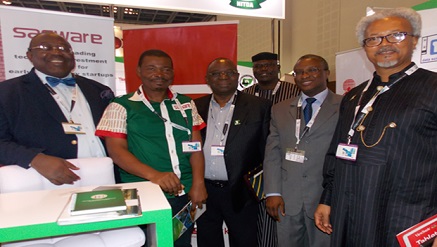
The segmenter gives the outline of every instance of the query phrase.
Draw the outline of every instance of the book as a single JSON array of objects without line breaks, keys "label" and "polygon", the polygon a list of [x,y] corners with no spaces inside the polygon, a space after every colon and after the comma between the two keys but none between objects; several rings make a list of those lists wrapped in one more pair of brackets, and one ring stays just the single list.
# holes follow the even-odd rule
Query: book
[{"label": "book", "polygon": [[202,209],[198,208],[192,210],[192,202],[190,201],[174,216],[173,217],[173,238],[175,242],[187,229],[189,229],[195,222],[206,210],[206,204],[202,204]]},{"label": "book", "polygon": [[66,225],[84,223],[104,221],[113,220],[123,219],[142,216],[142,212],[139,197],[136,189],[125,189],[121,190],[123,194],[126,207],[124,210],[111,211],[107,212],[103,212],[91,213],[79,215],[72,215],[70,210],[72,202],[71,200],[67,204],[59,216],[57,221],[58,225]]},{"label": "book", "polygon": [[111,189],[105,190],[73,193],[71,201],[71,215],[80,215],[94,213],[112,212],[126,209],[126,205],[123,192],[121,189]]},{"label": "book", "polygon": [[407,229],[396,235],[398,241],[401,247],[431,247],[434,241],[436,241],[437,235],[437,214]]}]

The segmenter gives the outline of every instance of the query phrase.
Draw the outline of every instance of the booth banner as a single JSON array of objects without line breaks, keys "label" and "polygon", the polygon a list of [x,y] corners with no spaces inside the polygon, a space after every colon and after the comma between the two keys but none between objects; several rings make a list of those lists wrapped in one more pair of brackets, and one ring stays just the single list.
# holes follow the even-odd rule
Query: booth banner
[{"label": "booth banner", "polygon": [[[209,14],[219,14],[226,15],[247,16],[280,19],[285,19],[285,0],[149,0],[145,1],[133,0],[82,0],[79,2],[87,4],[109,5],[113,5],[125,7],[151,9],[174,11],[181,12],[191,12]],[[63,2],[73,2],[70,0],[60,0]]]},{"label": "booth banner", "polygon": [[[363,48],[359,48],[353,50],[342,52],[336,54],[336,94],[344,94],[354,87],[373,77],[374,67],[367,58]],[[437,27],[435,24],[435,16],[437,16],[437,8],[433,8],[431,9],[416,11],[421,15],[422,21],[422,25],[421,36],[418,41],[416,48],[413,54],[412,60],[421,68],[427,69],[432,71],[437,72]]]},{"label": "booth banner", "polygon": [[437,72],[437,25],[435,25],[437,13],[437,8],[433,8],[435,9],[430,9],[418,11],[420,13],[422,20],[422,31],[421,36],[418,43],[415,51],[413,54],[413,59],[420,67]]},{"label": "booth banner", "polygon": [[198,94],[193,97],[197,97],[201,94],[209,94],[210,90],[206,83],[205,78],[208,65],[213,60],[220,57],[229,58],[235,63],[237,62],[237,36],[238,22],[234,21],[232,22],[215,22],[184,24],[160,25],[153,25],[146,28],[129,30],[123,30],[123,37],[124,59],[125,68],[126,88],[128,93],[136,90],[141,83],[136,71],[138,60],[142,52],[151,49],[159,49],[169,54],[173,61],[174,73],[174,81],[172,87],[176,92],[187,94]]},{"label": "booth banner", "polygon": [[28,73],[33,66],[27,58],[26,54],[31,38],[40,33],[46,31],[54,31],[67,40],[73,48],[76,61],[76,68],[74,72],[85,77],[95,80],[108,86],[115,91],[114,50],[113,18],[109,18],[59,12],[13,7],[6,7],[0,6],[0,34],[2,43],[0,45],[0,75],[4,76],[0,81],[12,78]]},{"label": "booth banner", "polygon": [[372,63],[367,59],[365,52],[361,47],[357,49],[351,50],[336,54],[336,93],[342,95],[346,93],[356,86],[367,80],[371,79],[373,75],[374,68]]}]

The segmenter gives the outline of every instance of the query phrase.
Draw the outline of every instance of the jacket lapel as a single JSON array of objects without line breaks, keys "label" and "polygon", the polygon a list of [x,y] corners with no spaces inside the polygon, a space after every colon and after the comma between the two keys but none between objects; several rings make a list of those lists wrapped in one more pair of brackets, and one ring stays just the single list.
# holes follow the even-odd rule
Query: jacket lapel
[{"label": "jacket lapel", "polygon": [[208,127],[208,118],[210,102],[212,95],[211,93],[208,97],[200,98],[199,101],[195,101],[197,102],[196,107],[200,116],[202,117],[203,121],[207,124],[207,128],[204,128],[201,130],[201,134],[203,143],[205,142],[206,134],[206,130]]},{"label": "jacket lapel", "polygon": [[321,109],[315,120],[315,121],[308,135],[312,135],[310,134],[315,131],[326,123],[328,119],[332,117],[338,110],[338,109],[337,105],[340,103],[337,103],[333,102],[334,98],[334,96],[333,98],[334,93],[328,90],[328,94],[321,106]]},{"label": "jacket lapel", "polygon": [[[292,118],[294,122],[295,120],[296,122],[297,116],[297,107],[298,101],[301,96],[300,95],[296,97],[295,97],[293,101],[292,100],[289,108],[289,111],[288,111]],[[301,111],[301,118],[302,116],[302,109]],[[304,121],[302,118],[301,121]]]},{"label": "jacket lapel", "polygon": [[32,71],[24,78],[24,82],[25,86],[28,91],[29,95],[37,95],[38,101],[36,104],[40,104],[43,109],[58,122],[68,122],[58,105],[46,87],[42,83],[41,81],[32,68]]},{"label": "jacket lapel", "polygon": [[239,131],[245,126],[246,122],[247,115],[250,110],[249,107],[248,102],[244,99],[244,95],[242,95],[239,91],[237,94],[237,99],[235,105],[234,111],[231,122],[229,124],[229,132],[227,138],[226,145],[227,145],[232,142],[233,139],[237,136]]}]

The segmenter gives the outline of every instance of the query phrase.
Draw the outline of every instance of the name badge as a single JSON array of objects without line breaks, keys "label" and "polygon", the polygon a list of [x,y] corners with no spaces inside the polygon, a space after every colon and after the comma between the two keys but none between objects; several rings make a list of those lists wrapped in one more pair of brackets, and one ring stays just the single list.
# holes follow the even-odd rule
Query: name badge
[{"label": "name badge", "polygon": [[211,156],[223,156],[224,154],[225,146],[211,146]]},{"label": "name badge", "polygon": [[285,159],[291,161],[300,163],[304,163],[305,157],[305,151],[303,150],[297,150],[289,148],[288,147],[285,157]]},{"label": "name badge", "polygon": [[336,157],[340,159],[348,160],[352,161],[356,161],[357,152],[358,150],[358,146],[353,144],[339,143],[336,153]]},{"label": "name badge", "polygon": [[86,134],[83,130],[83,128],[80,123],[72,123],[64,122],[62,123],[63,129],[65,134]]},{"label": "name badge", "polygon": [[201,145],[199,141],[190,142],[186,141],[187,142],[182,142],[182,151],[186,153],[187,152],[197,152],[202,150],[201,147]]}]

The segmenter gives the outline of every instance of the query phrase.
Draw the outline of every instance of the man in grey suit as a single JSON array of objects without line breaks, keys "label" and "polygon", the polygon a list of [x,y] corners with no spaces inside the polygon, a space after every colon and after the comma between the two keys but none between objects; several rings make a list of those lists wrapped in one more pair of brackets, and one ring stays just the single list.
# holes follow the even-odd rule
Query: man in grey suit
[{"label": "man in grey suit", "polygon": [[302,92],[300,96],[283,101],[273,106],[270,127],[270,133],[267,140],[264,163],[266,203],[268,213],[277,221],[279,246],[320,247],[329,245],[330,239],[328,235],[315,228],[313,215],[322,192],[322,174],[324,157],[329,146],[338,118],[339,107],[341,100],[341,96],[335,94],[327,88],[327,82],[330,71],[326,60],[316,55],[308,54],[300,58],[295,65],[293,74],[297,85]]}]

